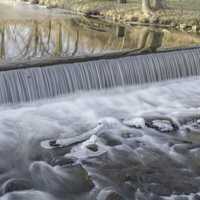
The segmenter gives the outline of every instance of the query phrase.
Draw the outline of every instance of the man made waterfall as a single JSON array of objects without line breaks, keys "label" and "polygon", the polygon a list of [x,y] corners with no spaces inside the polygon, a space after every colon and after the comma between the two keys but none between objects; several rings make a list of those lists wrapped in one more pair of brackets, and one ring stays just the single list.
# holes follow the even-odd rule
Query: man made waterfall
[{"label": "man made waterfall", "polygon": [[[60,9],[45,9],[36,5],[28,5],[27,1],[17,4],[18,0],[0,0],[0,7],[0,200],[200,200],[200,47],[200,35],[152,27],[124,27],[117,24],[103,23],[98,20],[75,16],[68,16]],[[177,49],[184,46],[188,48]]]},{"label": "man made waterfall", "polygon": [[70,93],[81,90],[92,90],[123,86],[128,85],[135,85],[166,80],[200,75],[200,48],[192,48],[194,49],[189,49],[165,52],[153,54],[129,56],[115,59],[103,59],[95,61],[91,61],[58,65],[47,67],[30,68],[18,70],[4,71],[0,72],[0,101],[2,104],[32,101],[38,99],[53,97]]}]

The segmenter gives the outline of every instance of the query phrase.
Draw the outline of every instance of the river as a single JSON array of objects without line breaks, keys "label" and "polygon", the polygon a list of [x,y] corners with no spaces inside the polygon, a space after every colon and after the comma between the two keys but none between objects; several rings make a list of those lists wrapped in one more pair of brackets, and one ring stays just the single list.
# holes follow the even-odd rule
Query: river
[{"label": "river", "polygon": [[[20,9],[19,18],[0,20],[1,28],[1,64],[13,62],[31,61],[29,60],[67,56],[93,55],[101,53],[135,49],[151,50],[151,54],[115,59],[106,61],[88,62],[50,66],[46,68],[25,69],[0,72],[1,83],[0,132],[0,200],[171,200],[198,200],[200,196],[200,126],[199,53],[199,49],[188,50],[154,54],[153,52],[166,48],[198,45],[199,41],[198,35],[144,27],[126,27],[65,14],[60,10],[51,11],[28,5],[15,5],[0,4],[0,8],[6,12],[3,17],[7,15],[11,17],[4,7],[11,9],[13,16],[17,16]],[[79,89],[72,93],[60,92],[73,86]],[[38,15],[34,20],[28,19],[27,15],[34,12]],[[28,94],[36,94],[27,99],[23,96],[26,89]],[[78,88],[86,83],[87,90]],[[22,8],[28,11],[21,14]],[[45,18],[38,20],[39,15]],[[102,84],[106,87],[96,87]]]}]

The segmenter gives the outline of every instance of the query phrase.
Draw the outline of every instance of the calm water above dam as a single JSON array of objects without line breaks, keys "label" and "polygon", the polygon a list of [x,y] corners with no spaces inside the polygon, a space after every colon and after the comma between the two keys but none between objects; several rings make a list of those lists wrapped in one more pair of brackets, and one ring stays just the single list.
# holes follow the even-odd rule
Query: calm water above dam
[{"label": "calm water above dam", "polygon": [[1,62],[15,61],[38,58],[45,58],[87,55],[99,54],[109,52],[135,49],[142,50],[146,50],[150,49],[154,51],[164,48],[182,47],[196,45],[200,42],[200,36],[196,35],[159,29],[155,29],[146,27],[124,27],[97,21],[97,20],[68,16],[68,17],[62,19],[38,20],[16,20],[0,21],[0,42],[1,46],[0,51],[0,58]]},{"label": "calm water above dam", "polygon": [[[113,59],[103,59],[77,63],[57,64],[52,66],[0,71],[0,200],[200,200],[200,79],[200,47],[192,49],[131,56]],[[1,64],[10,62],[68,56],[89,55],[132,49],[154,52],[164,48],[186,47],[200,44],[200,36],[194,34],[144,27],[124,27],[89,19],[66,15],[60,10],[49,11],[36,7],[12,6],[8,4],[0,5],[0,59]]]},{"label": "calm water above dam", "polygon": [[125,27],[92,19],[82,18],[76,16],[66,15],[63,11],[57,10],[56,11],[46,10],[44,8],[32,7],[27,5],[15,6],[9,6],[6,4],[1,4],[0,25],[0,62],[10,62],[40,58],[65,57],[72,56],[87,55],[100,54],[102,53],[132,49],[156,51],[164,48],[183,47],[197,45],[200,43],[200,37],[199,35],[173,31],[162,29],[157,29],[145,27]]}]

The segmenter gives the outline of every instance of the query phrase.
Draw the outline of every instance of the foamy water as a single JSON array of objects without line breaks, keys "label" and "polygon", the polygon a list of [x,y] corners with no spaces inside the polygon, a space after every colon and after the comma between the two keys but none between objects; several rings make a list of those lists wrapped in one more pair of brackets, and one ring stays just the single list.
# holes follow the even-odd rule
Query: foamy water
[{"label": "foamy water", "polygon": [[[117,88],[111,90],[86,92],[73,95],[35,102],[31,104],[1,106],[0,111],[0,159],[0,179],[2,200],[26,200],[42,200],[91,199],[100,198],[111,191],[115,191],[125,199],[134,199],[133,195],[144,195],[146,199],[152,191],[163,198],[172,199],[184,192],[192,198],[198,191],[197,183],[198,177],[198,152],[198,147],[186,147],[185,154],[183,147],[179,148],[180,144],[186,144],[180,141],[187,141],[186,145],[198,144],[199,138],[199,130],[196,126],[189,137],[185,127],[190,125],[182,125],[181,119],[200,115],[200,92],[199,87],[200,81],[198,77],[171,81],[136,87]],[[86,142],[72,148],[70,152],[62,152],[62,156],[46,151],[40,146],[40,142],[49,139],[65,138],[83,134],[97,127],[100,121],[104,128]],[[175,133],[161,132],[148,127],[139,129],[122,124],[124,119],[131,123],[132,118],[142,119],[148,117],[168,116],[176,122],[181,129]],[[148,180],[141,179],[141,188],[139,188],[138,183],[133,177],[133,170],[135,161],[145,173],[156,163],[157,169],[167,183],[174,184],[174,188],[164,191],[164,186],[154,192]],[[62,166],[54,161],[61,158],[75,157],[77,162],[73,170],[68,166]],[[169,165],[169,175],[184,179],[186,189],[174,181],[168,180],[164,165]],[[91,176],[91,182],[85,180],[80,174],[86,172]],[[97,152],[90,151],[87,147],[91,144],[94,151],[94,144],[98,146]],[[19,185],[24,184],[28,187],[20,186],[20,192],[11,192]],[[133,124],[144,126],[142,120],[135,120]],[[110,139],[113,143],[106,142],[108,137],[107,133],[117,138]],[[194,165],[187,165],[188,160],[195,157]],[[154,180],[156,184],[165,185],[165,181],[159,183]],[[194,183],[193,190],[187,185]],[[9,179],[14,186],[9,186],[8,181]],[[146,182],[147,192],[143,189]],[[165,124],[163,131],[169,126]],[[13,184],[14,178],[17,184]],[[127,180],[123,179],[127,175]],[[159,122],[155,125],[159,126]]]}]

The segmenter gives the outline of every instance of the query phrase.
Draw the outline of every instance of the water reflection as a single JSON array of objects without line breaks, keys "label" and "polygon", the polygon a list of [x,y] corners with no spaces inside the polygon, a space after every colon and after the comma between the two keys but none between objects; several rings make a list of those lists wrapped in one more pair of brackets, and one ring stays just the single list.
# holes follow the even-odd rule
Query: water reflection
[{"label": "water reflection", "polygon": [[71,56],[90,54],[102,53],[125,49],[138,49],[156,51],[158,48],[180,46],[186,46],[200,43],[200,38],[196,35],[192,35],[185,33],[170,32],[165,30],[142,27],[126,27],[114,25],[107,23],[100,22],[96,20],[81,18],[52,19],[40,21],[34,20],[10,20],[0,22],[0,60],[4,61],[28,59],[40,57]]},{"label": "water reflection", "polygon": [[138,44],[138,49],[146,50],[155,51],[160,47],[162,46],[162,42],[164,34],[162,31],[158,30],[157,31],[155,30],[150,30],[149,28],[145,27],[146,28],[141,28],[141,33],[139,37]]}]

